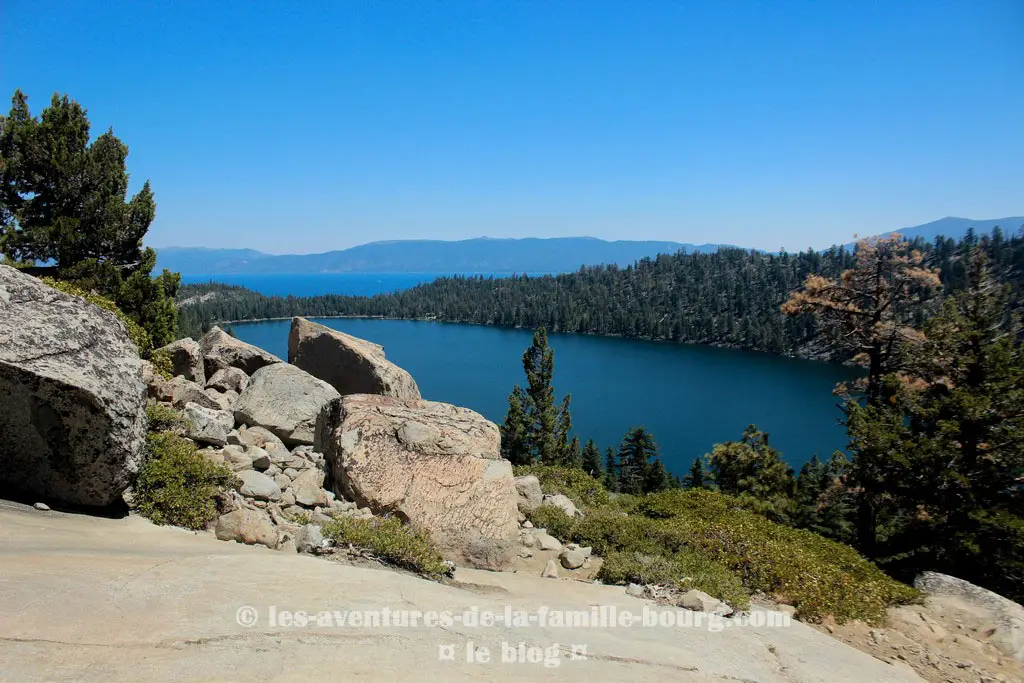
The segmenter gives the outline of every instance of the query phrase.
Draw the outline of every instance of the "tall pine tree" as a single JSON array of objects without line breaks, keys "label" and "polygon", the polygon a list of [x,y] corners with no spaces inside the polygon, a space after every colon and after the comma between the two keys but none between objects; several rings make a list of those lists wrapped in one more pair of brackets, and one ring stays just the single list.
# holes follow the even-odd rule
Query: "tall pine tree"
[{"label": "tall pine tree", "polygon": [[593,439],[589,439],[583,447],[582,456],[582,469],[591,476],[600,480],[603,478],[603,470],[600,452]]},{"label": "tall pine tree", "polygon": [[529,397],[517,383],[508,398],[509,406],[504,423],[500,426],[501,440],[501,455],[515,465],[523,465],[530,464],[535,460],[530,447]]}]

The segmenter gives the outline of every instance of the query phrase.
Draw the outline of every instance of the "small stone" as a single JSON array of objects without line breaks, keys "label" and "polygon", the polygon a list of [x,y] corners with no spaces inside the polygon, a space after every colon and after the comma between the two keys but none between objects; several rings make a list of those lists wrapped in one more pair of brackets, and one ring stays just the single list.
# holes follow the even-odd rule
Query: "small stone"
[{"label": "small stone", "polygon": [[238,473],[238,477],[242,482],[239,492],[244,496],[250,498],[254,498],[258,500],[279,500],[282,493],[280,486],[275,480],[261,473],[251,470],[247,470]]},{"label": "small stone", "polygon": [[578,550],[572,550],[566,549],[561,552],[559,558],[563,567],[571,570],[581,568],[586,561],[586,557],[581,554]]},{"label": "small stone", "polygon": [[283,474],[278,474],[273,477],[273,480],[282,490],[291,486],[291,479]]},{"label": "small stone", "polygon": [[558,571],[556,563],[553,559],[549,559],[543,571],[541,576],[544,578],[558,578]]},{"label": "small stone", "polygon": [[42,502],[36,502],[33,506],[36,510],[48,511],[52,509],[46,504]]},{"label": "small stone", "polygon": [[533,527],[533,523],[528,520],[526,520],[522,522],[522,527],[528,529],[532,529]]},{"label": "small stone", "polygon": [[251,456],[252,467],[258,470],[267,470],[271,465],[270,455],[263,449],[257,446],[251,446],[246,449],[247,454]]},{"label": "small stone", "polygon": [[562,551],[562,544],[556,539],[545,532],[534,533],[537,546],[540,550],[551,551]]},{"label": "small stone", "polygon": [[642,599],[646,597],[646,592],[644,586],[634,583],[629,583],[627,586],[625,591],[627,595],[638,598]]},{"label": "small stone", "polygon": [[280,504],[284,507],[295,505],[296,501],[294,493],[290,489],[282,492]]},{"label": "small stone", "polygon": [[527,558],[531,558],[534,556],[533,552],[526,548],[520,548],[517,553],[519,557],[526,559]]},{"label": "small stone", "polygon": [[292,467],[287,467],[283,472],[283,474],[291,479],[295,479],[299,474],[297,470]]},{"label": "small stone", "polygon": [[732,608],[725,603],[714,598],[706,593],[695,589],[691,589],[682,595],[679,599],[677,604],[681,607],[695,611],[718,614],[726,616],[733,612]]},{"label": "small stone", "polygon": [[324,545],[324,539],[320,527],[314,524],[307,524],[300,529],[296,537],[298,551],[306,553],[311,553]]}]

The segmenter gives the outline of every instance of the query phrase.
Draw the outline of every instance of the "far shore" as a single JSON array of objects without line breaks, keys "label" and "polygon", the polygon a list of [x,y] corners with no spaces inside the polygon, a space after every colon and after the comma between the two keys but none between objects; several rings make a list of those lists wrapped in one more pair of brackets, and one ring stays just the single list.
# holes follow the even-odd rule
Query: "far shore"
[{"label": "far shore", "polygon": [[[488,327],[498,327],[506,329],[533,329],[518,325],[501,325],[463,321],[447,321],[432,317],[423,317],[417,318],[365,315],[354,315],[337,314],[331,315],[287,316],[217,321],[214,325],[231,325],[292,320],[295,317],[318,319],[355,319],[427,322]],[[627,336],[619,334],[604,334],[585,332],[557,331],[552,334],[561,334],[625,339],[685,346],[699,346],[738,350],[804,360],[829,363],[829,361],[813,354],[787,353],[777,353],[770,351],[744,348],[743,346],[718,343],[680,342],[667,339],[656,339],[648,337]],[[854,365],[848,362],[841,365]]]}]

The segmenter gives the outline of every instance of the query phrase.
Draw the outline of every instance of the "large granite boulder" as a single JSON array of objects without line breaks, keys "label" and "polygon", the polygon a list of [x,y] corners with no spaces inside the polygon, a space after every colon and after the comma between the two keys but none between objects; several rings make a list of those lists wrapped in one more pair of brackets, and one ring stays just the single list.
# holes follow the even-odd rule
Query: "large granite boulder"
[{"label": "large granite boulder", "polygon": [[292,365],[277,363],[258,369],[252,376],[248,385],[235,404],[234,413],[237,423],[265,428],[289,446],[313,443],[313,435],[318,415],[331,400],[339,397],[338,391],[325,382]]},{"label": "large granite boulder", "polygon": [[408,372],[387,360],[382,346],[300,318],[293,318],[289,338],[288,362],[331,384],[341,395],[358,394],[376,394],[395,397],[405,400],[415,400],[421,398],[417,384]]},{"label": "large granite boulder", "polygon": [[118,500],[142,462],[146,425],[145,409],[146,387],[142,379],[142,362],[118,317],[75,296],[64,294],[10,267],[0,265],[0,479],[2,483],[44,497],[79,505],[106,506]]},{"label": "large granite boulder", "polygon": [[317,424],[315,449],[326,456],[338,494],[380,514],[391,513],[429,533],[449,560],[494,569],[503,568],[512,561],[518,533],[517,493],[510,463],[499,456],[499,429],[476,412],[447,404],[422,400],[404,401],[391,397],[371,395],[350,395],[330,403],[321,414]]},{"label": "large granite boulder", "polygon": [[162,353],[167,355],[171,362],[173,376],[181,376],[190,381],[203,385],[206,381],[202,351],[199,343],[191,338],[183,338],[175,341],[159,349],[154,353]]},{"label": "large granite boulder", "polygon": [[218,370],[231,367],[238,368],[250,376],[259,369],[269,365],[281,363],[281,359],[257,347],[238,340],[225,332],[220,328],[215,326],[201,338],[199,343],[203,354],[206,376],[212,378]]}]

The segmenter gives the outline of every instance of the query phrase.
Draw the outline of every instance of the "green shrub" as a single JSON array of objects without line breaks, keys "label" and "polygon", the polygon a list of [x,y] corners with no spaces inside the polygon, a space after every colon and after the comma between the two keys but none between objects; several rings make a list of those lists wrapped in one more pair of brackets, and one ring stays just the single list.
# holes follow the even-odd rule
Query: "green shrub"
[{"label": "green shrub", "polygon": [[671,556],[682,551],[692,551],[729,569],[750,592],[760,591],[792,601],[804,620],[817,620],[829,614],[841,622],[852,618],[876,623],[884,617],[886,606],[914,602],[920,598],[917,591],[889,577],[851,548],[813,533],[776,524],[757,514],[741,509],[729,496],[705,490],[671,490],[638,498],[629,517],[616,510],[595,510],[574,525],[570,534],[571,540],[594,547],[595,551],[606,555],[616,550]]},{"label": "green shrub", "polygon": [[47,285],[64,293],[82,298],[91,303],[103,309],[114,313],[125,326],[128,336],[135,346],[140,356],[145,357],[149,354],[153,347],[151,336],[143,327],[123,313],[113,301],[94,292],[83,288],[73,282],[45,277],[40,280]]},{"label": "green shrub", "polygon": [[192,442],[171,432],[150,433],[147,438],[147,458],[136,479],[133,495],[133,505],[138,512],[157,524],[168,524],[196,530],[205,528],[216,516],[215,496],[218,492],[235,484],[236,478],[226,467],[213,463],[197,452]]},{"label": "green shrub", "polygon": [[348,544],[367,550],[388,564],[413,571],[430,578],[440,578],[447,574],[448,569],[434,544],[426,535],[394,518],[377,518],[365,519],[345,517],[338,517],[323,527],[324,536],[333,540],[335,544]]},{"label": "green shrub", "polygon": [[153,403],[146,406],[146,414],[148,422],[148,431],[153,432],[175,432],[184,427],[185,422],[182,413],[172,407],[158,403]]},{"label": "green shrub", "polygon": [[577,507],[582,508],[607,505],[611,502],[611,496],[601,482],[588,474],[582,469],[535,464],[531,465],[519,466],[514,468],[516,476],[533,475],[538,477],[544,494],[563,494],[570,498]]},{"label": "green shrub", "polygon": [[723,565],[692,551],[683,550],[672,555],[648,555],[636,552],[612,552],[605,556],[598,578],[607,583],[622,584],[632,582],[643,584],[664,584],[673,585],[682,590],[698,589],[714,597],[727,602],[736,609],[747,609],[749,605],[749,596],[739,578]]},{"label": "green shrub", "polygon": [[161,348],[153,351],[149,358],[155,372],[168,381],[173,378],[173,363],[171,355],[169,352]]},{"label": "green shrub", "polygon": [[304,525],[313,523],[313,517],[310,511],[303,510],[293,512],[288,516],[291,521],[297,524]]},{"label": "green shrub", "polygon": [[533,525],[537,527],[546,529],[549,534],[560,539],[568,538],[574,523],[574,519],[568,515],[560,508],[550,505],[542,505],[526,515]]}]

